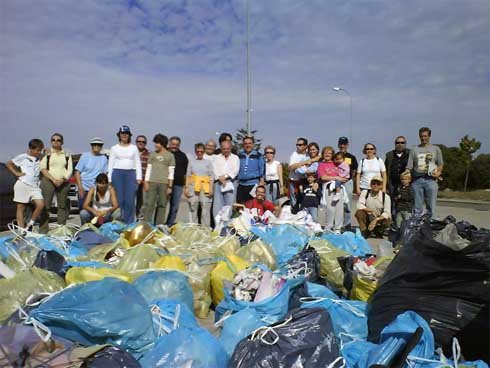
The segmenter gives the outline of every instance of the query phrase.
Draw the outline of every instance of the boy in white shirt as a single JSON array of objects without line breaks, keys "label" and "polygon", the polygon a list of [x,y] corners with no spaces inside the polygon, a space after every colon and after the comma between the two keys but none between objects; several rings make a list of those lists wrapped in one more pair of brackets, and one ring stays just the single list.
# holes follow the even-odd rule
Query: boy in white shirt
[{"label": "boy in white shirt", "polygon": [[29,148],[27,153],[17,155],[15,158],[7,162],[6,166],[12,174],[19,178],[14,186],[14,200],[17,204],[16,218],[18,227],[25,228],[24,216],[26,205],[33,201],[35,207],[32,216],[27,225],[26,230],[31,231],[34,224],[40,215],[44,207],[44,202],[40,187],[40,157],[45,144],[39,139],[33,139],[29,141]]}]

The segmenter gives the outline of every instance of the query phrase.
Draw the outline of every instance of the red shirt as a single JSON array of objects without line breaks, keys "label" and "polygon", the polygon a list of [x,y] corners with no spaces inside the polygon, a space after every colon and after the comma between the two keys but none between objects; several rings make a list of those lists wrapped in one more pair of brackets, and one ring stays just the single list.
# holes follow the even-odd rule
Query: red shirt
[{"label": "red shirt", "polygon": [[245,207],[249,209],[257,209],[258,216],[262,216],[267,210],[272,211],[270,212],[274,211],[275,207],[273,203],[267,200],[261,201],[256,200],[255,198],[245,202]]}]

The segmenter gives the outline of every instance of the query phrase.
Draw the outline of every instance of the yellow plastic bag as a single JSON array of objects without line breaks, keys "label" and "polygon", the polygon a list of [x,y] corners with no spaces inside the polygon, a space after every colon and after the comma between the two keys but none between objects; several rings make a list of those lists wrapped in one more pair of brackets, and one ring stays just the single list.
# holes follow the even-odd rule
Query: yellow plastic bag
[{"label": "yellow plastic bag", "polygon": [[216,237],[211,240],[209,244],[218,248],[220,252],[226,256],[232,255],[236,253],[240,248],[240,242],[238,237],[234,236],[230,236],[228,237]]},{"label": "yellow plastic bag", "polygon": [[239,257],[234,255],[227,256],[227,261],[219,261],[217,265],[211,273],[211,286],[212,300],[214,305],[218,305],[220,301],[224,298],[224,280],[232,281],[235,274],[240,271],[248,267],[250,263],[244,260]]},{"label": "yellow plastic bag", "polygon": [[133,280],[132,276],[127,272],[115,269],[109,268],[78,267],[73,267],[68,270],[65,276],[65,280],[68,285],[73,284],[84,283],[86,282],[100,280],[106,277],[114,277],[129,283]]},{"label": "yellow plastic bag", "polygon": [[151,245],[145,244],[135,246],[128,249],[117,265],[117,269],[130,272],[150,268],[150,265],[160,259],[160,255]]},{"label": "yellow plastic bag", "polygon": [[171,234],[177,243],[181,245],[191,245],[196,243],[200,243],[205,244],[212,240],[213,236],[210,228],[203,227],[197,224],[192,224],[178,223],[171,228]]},{"label": "yellow plastic bag", "polygon": [[164,256],[163,256],[154,263],[152,267],[154,268],[169,269],[174,269],[182,271],[186,271],[186,267],[183,261],[180,257],[171,255],[166,255]]},{"label": "yellow plastic bag", "polygon": [[344,273],[337,260],[338,257],[348,256],[348,253],[340,249],[333,246],[329,241],[322,239],[316,239],[309,242],[310,246],[316,250],[320,257],[320,264],[321,262],[320,273],[321,277],[325,278],[331,285],[341,290],[345,289],[343,286]]},{"label": "yellow plastic bag", "polygon": [[55,273],[45,270],[32,267],[32,268],[20,271],[12,278],[8,278],[0,279],[0,323],[9,318],[10,315],[15,312],[18,308],[23,306],[26,300],[31,294],[47,292],[48,293],[53,293],[65,288],[65,283],[63,279]]},{"label": "yellow plastic bag", "polygon": [[199,318],[207,318],[212,300],[211,295],[211,271],[215,268],[216,264],[200,265],[194,262],[187,267],[188,279],[193,290],[194,300],[194,313]]},{"label": "yellow plastic bag", "polygon": [[372,265],[379,271],[376,279],[364,276],[354,273],[353,278],[353,285],[350,294],[350,299],[364,301],[368,301],[371,296],[377,288],[379,279],[393,259],[393,257],[380,257]]},{"label": "yellow plastic bag", "polygon": [[249,244],[238,249],[235,254],[245,260],[251,263],[259,262],[267,266],[269,269],[274,270],[277,268],[276,262],[276,258],[272,248],[259,239],[257,239]]}]

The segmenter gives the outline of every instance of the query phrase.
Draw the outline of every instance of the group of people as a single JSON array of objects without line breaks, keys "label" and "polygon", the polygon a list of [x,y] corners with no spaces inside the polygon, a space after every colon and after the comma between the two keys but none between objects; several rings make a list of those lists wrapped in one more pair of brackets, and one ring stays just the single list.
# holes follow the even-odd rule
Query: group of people
[{"label": "group of people", "polygon": [[[264,148],[263,154],[256,149],[254,137],[244,137],[240,151],[234,151],[231,133],[221,133],[218,142],[195,143],[193,155],[187,155],[180,150],[181,138],[174,136],[169,138],[160,133],[153,136],[154,150],[147,149],[147,137],[138,134],[133,145],[131,128],[123,124],[117,132],[118,143],[112,146],[108,154],[103,153],[103,140],[97,137],[90,140],[91,151],[82,154],[74,168],[72,154],[63,149],[63,136],[57,132],[51,136],[51,148],[45,149],[41,139],[31,139],[27,153],[19,155],[7,163],[7,167],[18,179],[14,188],[14,200],[17,204],[17,222],[20,227],[31,229],[37,220],[41,234],[47,232],[51,203],[56,195],[58,223],[65,224],[68,216],[67,198],[70,178],[74,175],[77,187],[81,222],[102,223],[116,218],[128,224],[139,218],[152,223],[174,225],[182,196],[187,198],[190,222],[213,226],[213,219],[226,206],[247,208],[260,218],[267,210],[278,214],[282,205],[289,204],[293,213],[304,209],[317,222],[319,207],[325,210],[325,228],[338,233],[351,227],[352,201],[354,195],[359,197],[354,214],[364,236],[381,236],[394,218],[398,226],[414,209],[426,209],[432,216],[436,205],[438,183],[443,167],[443,159],[440,149],[430,143],[431,130],[425,127],[419,130],[420,144],[408,150],[405,136],[395,138],[395,149],[387,153],[384,161],[376,155],[376,145],[367,142],[363,149],[364,157],[359,160],[348,151],[349,141],[347,137],[339,138],[337,151],[331,146],[320,147],[304,138],[297,138],[296,148],[285,167],[275,159],[276,149],[269,145]],[[25,224],[24,211],[29,202],[35,204],[31,219]],[[287,166],[289,174],[286,179],[282,172]],[[288,202],[281,200],[287,194]]]}]

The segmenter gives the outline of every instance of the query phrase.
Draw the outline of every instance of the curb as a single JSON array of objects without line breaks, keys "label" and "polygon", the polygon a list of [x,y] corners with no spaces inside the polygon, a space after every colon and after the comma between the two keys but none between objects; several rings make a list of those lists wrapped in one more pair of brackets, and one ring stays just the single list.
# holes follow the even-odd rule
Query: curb
[{"label": "curb", "polygon": [[485,211],[490,211],[490,202],[473,200],[450,199],[437,198],[437,205],[448,207],[469,208]]}]

